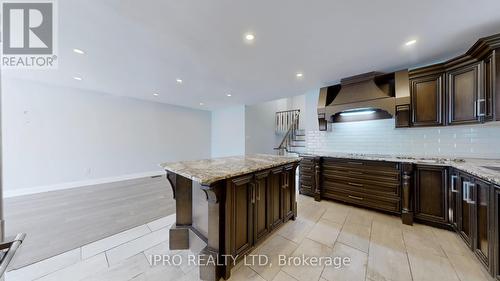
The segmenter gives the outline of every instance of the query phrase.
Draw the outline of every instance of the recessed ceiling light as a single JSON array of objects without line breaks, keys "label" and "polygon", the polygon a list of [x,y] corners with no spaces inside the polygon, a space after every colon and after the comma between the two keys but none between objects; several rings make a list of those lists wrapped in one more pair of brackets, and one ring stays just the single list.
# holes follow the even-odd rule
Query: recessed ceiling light
[{"label": "recessed ceiling light", "polygon": [[249,42],[253,41],[255,39],[255,35],[252,33],[246,33],[245,36],[245,40]]},{"label": "recessed ceiling light", "polygon": [[407,42],[404,44],[407,46],[409,46],[414,44],[418,41],[416,40],[411,40]]},{"label": "recessed ceiling light", "polygon": [[230,97],[232,96],[232,94],[228,94],[225,96]]},{"label": "recessed ceiling light", "polygon": [[80,77],[76,76],[72,78],[75,80],[81,81],[83,79]]},{"label": "recessed ceiling light", "polygon": [[296,73],[296,77],[298,78],[302,78],[303,77],[303,73],[299,72],[300,73]]},{"label": "recessed ceiling light", "polygon": [[153,93],[154,96],[159,96],[159,94],[157,93]]},{"label": "recessed ceiling light", "polygon": [[82,55],[86,53],[84,51],[80,49],[74,48],[73,51],[74,52],[78,54],[81,54]]},{"label": "recessed ceiling light", "polygon": [[183,82],[183,80],[178,78],[177,77],[176,81],[178,84],[182,84]]},{"label": "recessed ceiling light", "polygon": [[205,104],[202,102],[200,102],[199,105],[202,106]]}]

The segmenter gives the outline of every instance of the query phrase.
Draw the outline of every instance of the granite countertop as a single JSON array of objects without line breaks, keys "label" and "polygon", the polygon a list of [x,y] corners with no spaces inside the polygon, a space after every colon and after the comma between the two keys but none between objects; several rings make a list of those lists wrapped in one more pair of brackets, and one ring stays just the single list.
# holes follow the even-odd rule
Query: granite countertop
[{"label": "granite countertop", "polygon": [[237,156],[189,161],[173,162],[160,164],[161,167],[166,170],[183,176],[204,185],[209,185],[217,181],[262,170],[300,161],[300,157],[290,157],[261,154],[251,154],[253,155]]},{"label": "granite countertop", "polygon": [[[309,155],[311,156],[315,156],[366,160],[383,161],[392,162],[409,163],[442,166],[449,166],[463,171],[495,184],[500,185],[500,159],[486,159],[464,158],[442,157],[423,157],[413,156],[393,155],[371,154],[341,153],[323,152],[325,153],[317,153]],[[493,170],[484,167],[495,167],[499,170]],[[307,157],[307,154],[302,155]]]}]

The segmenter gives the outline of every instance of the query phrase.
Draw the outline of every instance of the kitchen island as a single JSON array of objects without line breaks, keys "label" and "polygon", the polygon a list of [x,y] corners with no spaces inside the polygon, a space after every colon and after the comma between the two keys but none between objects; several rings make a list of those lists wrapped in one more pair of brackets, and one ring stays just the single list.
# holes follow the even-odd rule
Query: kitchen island
[{"label": "kitchen island", "polygon": [[200,253],[200,279],[205,280],[217,280],[221,277],[228,279],[233,266],[267,237],[271,233],[288,220],[294,220],[297,214],[295,187],[295,171],[300,160],[298,157],[291,157],[258,154],[251,155],[169,163],[159,165],[167,171],[167,178],[171,185],[176,203],[176,222],[170,229],[169,245],[171,250],[189,249],[189,232],[191,231],[208,244]]}]

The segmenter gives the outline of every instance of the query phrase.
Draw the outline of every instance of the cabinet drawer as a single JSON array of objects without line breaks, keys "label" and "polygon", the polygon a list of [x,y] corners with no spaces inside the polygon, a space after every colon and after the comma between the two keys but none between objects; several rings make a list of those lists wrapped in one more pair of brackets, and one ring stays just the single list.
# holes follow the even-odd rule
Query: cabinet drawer
[{"label": "cabinet drawer", "polygon": [[307,165],[313,165],[314,163],[314,158],[310,157],[303,157],[300,162],[301,166],[302,164]]},{"label": "cabinet drawer", "polygon": [[314,171],[314,167],[312,166],[304,165],[300,165],[300,172],[303,173],[308,173],[312,174]]},{"label": "cabinet drawer", "polygon": [[357,169],[367,171],[399,171],[399,163],[378,161],[355,160],[351,159],[327,158],[325,158],[323,165],[324,167],[333,168],[337,168],[339,167]]},{"label": "cabinet drawer", "polygon": [[300,176],[300,181],[303,182],[313,182],[313,178],[314,179],[312,175],[302,174]]},{"label": "cabinet drawer", "polygon": [[338,200],[370,208],[377,209],[394,213],[401,213],[400,200],[391,200],[386,198],[382,198],[374,196],[369,196],[365,194],[359,193],[353,191],[347,192],[338,191],[334,190],[325,190],[322,195],[323,197],[331,199]]},{"label": "cabinet drawer", "polygon": [[389,186],[362,184],[352,182],[336,181],[329,181],[324,183],[323,188],[325,190],[340,190],[348,192],[351,191],[358,192],[362,194],[372,195],[385,197],[397,200],[399,200],[399,189],[393,186]]},{"label": "cabinet drawer", "polygon": [[383,181],[379,179],[367,179],[359,177],[353,177],[348,175],[344,176],[339,174],[330,173],[326,174],[326,172],[323,176],[323,180],[324,184],[341,182],[347,184],[352,183],[351,186],[369,186],[375,188],[379,188],[388,189],[396,193],[399,189],[400,184],[399,181],[389,180]]},{"label": "cabinet drawer", "polygon": [[374,171],[358,169],[354,169],[338,166],[331,165],[326,167],[323,172],[326,175],[333,176],[337,176],[345,178],[363,179],[370,180],[388,182],[392,182],[399,183],[400,179],[400,175],[399,171]]}]

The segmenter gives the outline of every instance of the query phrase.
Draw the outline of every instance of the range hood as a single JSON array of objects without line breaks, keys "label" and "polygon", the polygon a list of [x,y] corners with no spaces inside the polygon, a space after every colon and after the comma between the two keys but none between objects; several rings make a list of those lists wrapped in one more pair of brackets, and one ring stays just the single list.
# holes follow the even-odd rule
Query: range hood
[{"label": "range hood", "polygon": [[395,114],[396,102],[396,73],[390,73],[386,74],[378,72],[372,72],[342,79],[340,84],[325,87],[320,89],[320,94],[318,104],[318,118],[320,126],[320,130],[326,130],[327,122],[344,122],[392,118]]}]

